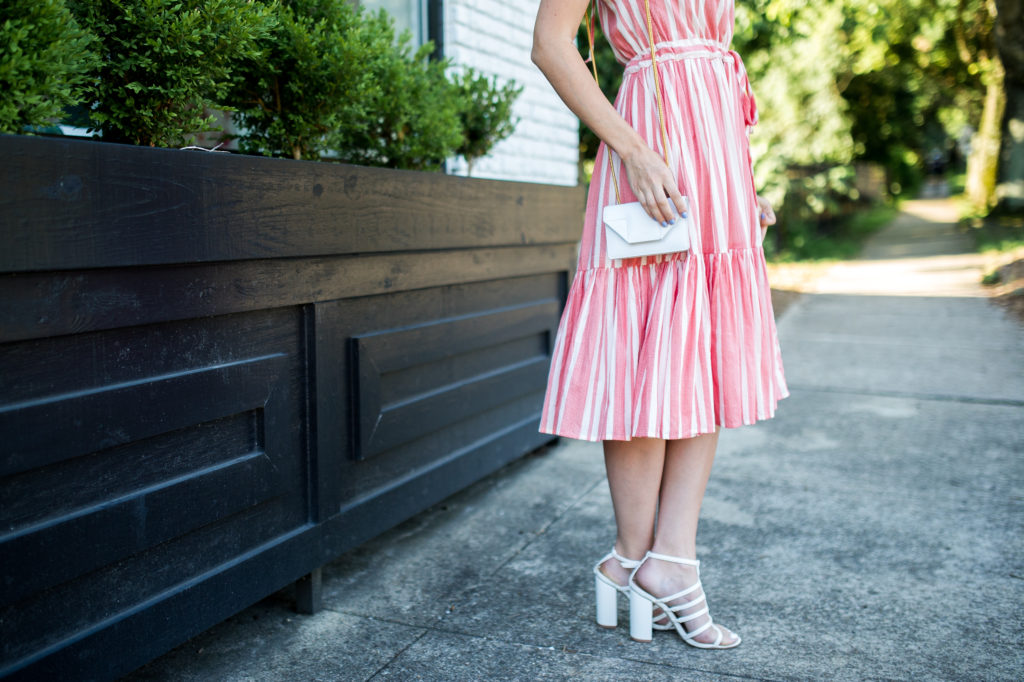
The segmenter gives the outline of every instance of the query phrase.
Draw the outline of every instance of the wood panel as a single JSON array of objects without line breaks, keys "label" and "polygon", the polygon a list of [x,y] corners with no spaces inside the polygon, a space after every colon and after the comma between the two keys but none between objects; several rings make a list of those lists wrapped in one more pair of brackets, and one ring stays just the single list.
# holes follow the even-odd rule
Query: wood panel
[{"label": "wood panel", "polygon": [[14,272],[398,251],[410,251],[571,242],[578,238],[583,196],[581,189],[453,177],[444,175],[212,153],[143,148],[75,140],[0,136],[0,183],[8,190],[0,195],[0,242],[0,271]]},{"label": "wood panel", "polygon": [[37,338],[143,324],[159,321],[225,314],[281,306],[441,286],[461,282],[495,280],[551,272],[566,272],[573,267],[575,244],[557,245],[339,257],[292,260],[286,259],[180,266],[125,268],[64,273],[34,273],[0,274],[0,342]]},{"label": "wood panel", "polygon": [[[0,565],[4,569],[0,599],[0,662],[13,662],[108,620],[123,618],[140,604],[259,544],[309,523],[308,469],[304,428],[304,312],[297,307],[64,337],[0,346],[0,376],[5,385],[0,402],[0,499]],[[205,537],[207,546],[196,554],[196,538]]]},{"label": "wood panel", "polygon": [[0,136],[0,179],[9,190],[0,196],[0,521],[0,676],[15,679],[110,679],[139,665],[550,439],[536,431],[552,342],[571,275],[583,205],[582,190],[323,164],[137,148],[70,140]]},{"label": "wood panel", "polygon": [[383,331],[379,330],[352,337],[355,386],[354,457],[360,459],[379,454],[431,431],[448,426],[481,411],[495,407],[534,389],[545,380],[548,367],[547,354],[490,364],[485,371],[394,395],[382,390],[382,380],[386,375],[452,358],[517,339],[543,335],[546,342],[551,338],[551,326],[560,306],[554,299],[538,303],[514,306]]},{"label": "wood panel", "polygon": [[334,463],[341,507],[357,499],[366,499],[476,443],[487,440],[506,425],[532,419],[536,428],[551,350],[565,289],[564,273],[467,284],[321,303],[317,307],[318,385],[329,388],[318,391],[319,438],[323,450],[341,450]]}]

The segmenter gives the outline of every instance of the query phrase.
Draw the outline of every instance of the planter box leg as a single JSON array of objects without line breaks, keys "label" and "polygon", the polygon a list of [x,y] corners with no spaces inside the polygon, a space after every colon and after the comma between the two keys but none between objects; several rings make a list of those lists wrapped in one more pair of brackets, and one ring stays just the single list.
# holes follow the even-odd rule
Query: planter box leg
[{"label": "planter box leg", "polygon": [[304,576],[296,582],[296,598],[295,608],[298,613],[310,615],[314,614],[322,608],[322,569],[318,566],[310,573]]}]

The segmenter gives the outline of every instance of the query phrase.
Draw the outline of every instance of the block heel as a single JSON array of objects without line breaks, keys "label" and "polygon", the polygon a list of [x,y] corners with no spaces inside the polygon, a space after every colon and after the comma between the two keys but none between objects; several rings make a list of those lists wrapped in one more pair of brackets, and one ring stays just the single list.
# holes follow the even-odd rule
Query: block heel
[{"label": "block heel", "polygon": [[594,566],[595,584],[596,617],[597,623],[601,628],[612,629],[617,628],[618,597],[620,593],[627,597],[630,593],[628,584],[620,585],[607,576],[601,569],[602,564],[611,559],[615,559],[625,570],[633,570],[639,565],[641,561],[628,559],[618,554],[613,547],[610,553],[601,558]]},{"label": "block heel", "polygon": [[653,640],[653,603],[649,600],[636,593],[631,592],[629,597],[630,631],[630,637],[635,641],[647,643]]}]

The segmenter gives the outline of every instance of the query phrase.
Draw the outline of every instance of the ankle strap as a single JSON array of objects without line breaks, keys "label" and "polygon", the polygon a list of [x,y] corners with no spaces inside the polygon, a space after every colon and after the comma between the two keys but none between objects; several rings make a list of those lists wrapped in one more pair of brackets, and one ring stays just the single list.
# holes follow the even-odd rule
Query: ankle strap
[{"label": "ankle strap", "polygon": [[613,546],[610,554],[612,558],[619,562],[623,569],[631,570],[637,567],[642,562],[639,560],[634,560],[626,558],[620,555]]},{"label": "ankle strap", "polygon": [[651,558],[690,566],[699,567],[700,562],[696,560],[670,556],[649,551],[644,558]]}]

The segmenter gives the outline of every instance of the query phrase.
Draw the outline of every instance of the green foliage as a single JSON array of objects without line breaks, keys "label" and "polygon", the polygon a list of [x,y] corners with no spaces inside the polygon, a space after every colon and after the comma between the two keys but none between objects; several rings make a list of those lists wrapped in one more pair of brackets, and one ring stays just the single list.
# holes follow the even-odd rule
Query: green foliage
[{"label": "green foliage", "polygon": [[497,77],[488,78],[472,69],[468,69],[454,77],[454,83],[459,90],[462,100],[460,114],[464,137],[462,145],[455,151],[466,159],[471,174],[474,161],[488,153],[493,146],[513,133],[517,122],[513,117],[512,107],[523,88],[510,81],[499,87]]},{"label": "green foliage", "polygon": [[237,74],[234,97],[238,104],[237,122],[248,131],[240,138],[243,151],[312,159],[328,154],[352,163],[415,169],[437,169],[464,141],[461,119],[462,100],[459,89],[445,77],[447,62],[427,60],[433,46],[428,44],[413,52],[408,33],[395,38],[392,20],[384,13],[365,13],[343,0],[288,0],[280,5],[278,28],[263,40],[261,56],[248,61]]},{"label": "green foliage", "polygon": [[92,85],[86,90],[93,127],[102,131],[105,140],[157,146],[179,146],[196,133],[214,130],[207,108],[222,108],[233,66],[238,59],[257,57],[259,41],[273,28],[272,6],[246,0],[70,0],[80,22],[100,38],[104,58]]},{"label": "green foliage", "polygon": [[[608,41],[602,31],[599,23],[595,16],[593,25],[594,33],[594,62],[596,66],[598,83],[602,91],[610,101],[614,101],[621,84],[623,72],[623,67],[617,61]],[[580,149],[581,161],[586,165],[592,164],[593,160],[596,156],[600,140],[586,125],[581,123],[580,128]],[[579,28],[576,42],[581,54],[585,60],[589,58],[589,49],[586,22],[586,18]]]},{"label": "green foliage", "polygon": [[373,68],[390,56],[393,35],[383,21],[360,22],[360,13],[347,3],[336,0],[294,0],[277,5],[278,26],[261,41],[259,56],[243,63],[236,74],[232,99],[237,105],[236,121],[247,131],[240,139],[242,151],[311,159],[319,158],[329,147],[328,135],[346,123],[352,128],[368,128],[370,112],[380,103],[381,94],[373,80]]},{"label": "green foliage", "polygon": [[[980,56],[990,51],[982,24],[985,0],[738,0],[734,48],[743,56],[757,98],[760,120],[751,138],[756,185],[775,205],[780,218],[780,253],[808,253],[809,245],[833,240],[849,211],[859,205],[853,164],[870,163],[884,167],[888,193],[910,192],[922,177],[923,159],[936,148],[955,157],[954,142],[968,124],[977,127],[981,116],[985,69]],[[596,61],[603,89],[610,99],[616,95],[621,71],[605,39],[596,39]],[[581,154],[593,159],[598,140],[585,128],[581,130]],[[586,32],[581,26],[577,41],[586,57]]]},{"label": "green foliage", "polygon": [[[915,186],[921,177],[922,161],[931,149],[953,152],[953,142],[967,123],[977,122],[981,106],[981,83],[972,74],[954,37],[961,7],[979,5],[983,0],[829,0],[811,4],[797,0],[749,0],[737,7],[736,47],[744,56],[757,92],[762,124],[753,139],[757,180],[776,201],[790,193],[785,181],[779,181],[779,171],[796,165],[825,167],[857,161],[877,163],[886,169],[889,190],[895,195]],[[856,196],[851,186],[839,190],[841,195]]]},{"label": "green foliage", "polygon": [[62,0],[5,0],[0,6],[0,133],[23,132],[26,128],[45,125],[60,114],[63,108],[77,103],[78,89],[97,60],[94,50],[94,38],[78,24]]},{"label": "green foliage", "polygon": [[[408,48],[409,35],[403,34],[390,54],[366,66],[374,83],[370,96],[374,104],[371,115],[358,126],[342,125],[332,137],[333,148],[341,158],[353,163],[419,170],[440,170],[445,158],[453,154],[464,138],[460,117],[461,100],[457,89],[446,76],[447,62],[427,59],[434,47],[429,42],[412,54]],[[392,21],[382,12],[377,16],[390,27]]]},{"label": "green foliage", "polygon": [[966,219],[961,222],[960,228],[967,231],[973,242],[975,247],[979,252],[1000,253],[1012,252],[1024,248],[1024,220],[1017,216],[990,216],[986,218]]},{"label": "green foliage", "polygon": [[777,262],[842,260],[857,256],[865,240],[891,221],[898,212],[897,207],[885,204],[863,209],[835,219],[828,223],[828,229],[822,231],[820,223],[806,220],[791,221],[787,226],[787,237],[781,247],[775,243],[773,237],[773,228],[769,228],[769,238],[765,243],[766,253],[770,260]]}]

